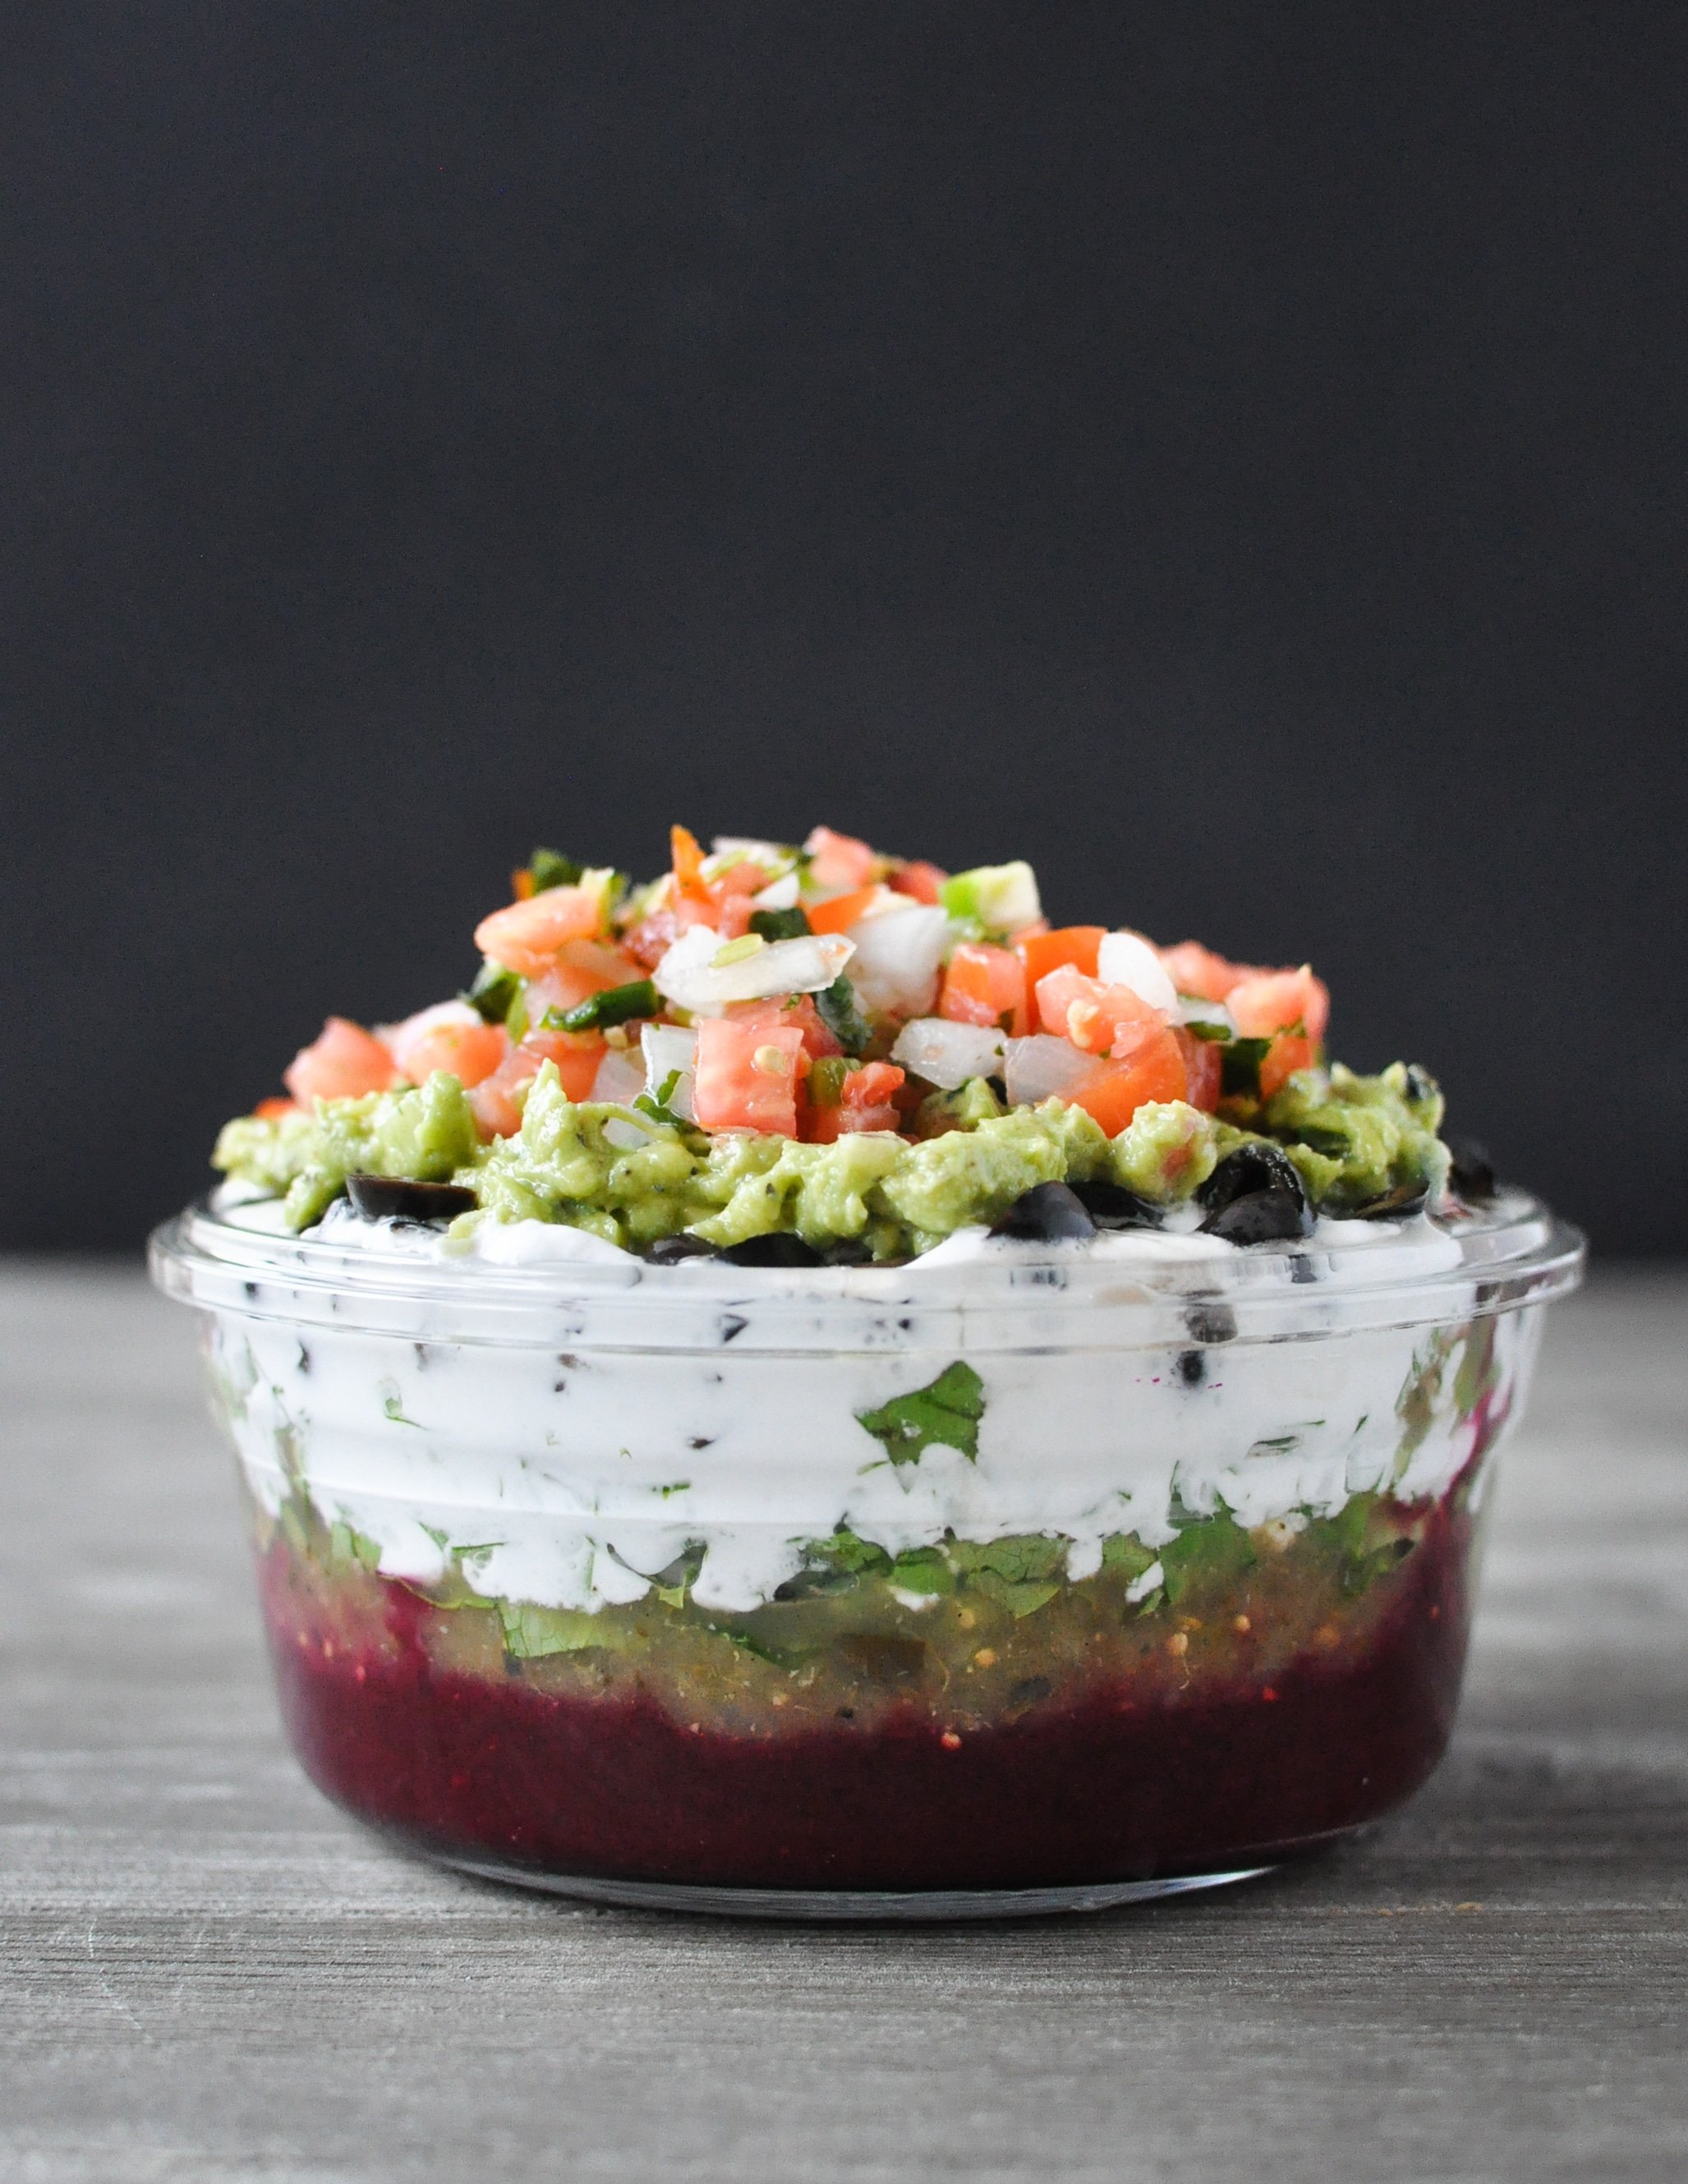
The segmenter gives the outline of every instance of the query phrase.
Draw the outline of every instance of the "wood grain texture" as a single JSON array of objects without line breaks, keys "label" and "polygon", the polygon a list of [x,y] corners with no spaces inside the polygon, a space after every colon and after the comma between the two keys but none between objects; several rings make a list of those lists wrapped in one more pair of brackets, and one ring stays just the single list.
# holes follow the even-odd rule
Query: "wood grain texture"
[{"label": "wood grain texture", "polygon": [[190,1320],[124,1273],[15,1265],[0,1276],[0,2181],[70,2184],[259,2178],[281,2184],[525,2176],[738,2184],[747,2179],[1100,2179],[1680,2180],[1688,2167],[1688,1279],[1610,1276],[1556,1317],[1533,1416],[1507,1459],[1465,1714],[1449,1763],[1407,1813],[1358,1847],[1246,1889],[1100,1918],[915,1931],[770,1927],[590,1909],[446,1876],[377,1847],[310,1791],[281,1747],[242,1563],[232,1478],[198,1397]]}]

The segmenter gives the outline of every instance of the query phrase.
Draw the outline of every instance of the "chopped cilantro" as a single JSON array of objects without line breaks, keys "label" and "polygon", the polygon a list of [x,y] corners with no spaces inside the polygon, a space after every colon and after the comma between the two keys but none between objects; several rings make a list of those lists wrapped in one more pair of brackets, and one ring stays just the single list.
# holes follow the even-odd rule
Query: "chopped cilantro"
[{"label": "chopped cilantro", "polygon": [[816,1011],[824,1024],[849,1054],[861,1055],[872,1039],[872,1030],[861,1014],[847,975],[841,972],[831,985],[814,994]]},{"label": "chopped cilantro", "polygon": [[894,1398],[876,1410],[855,1414],[860,1424],[883,1444],[894,1466],[916,1462],[927,1446],[935,1442],[957,1449],[971,1462],[977,1462],[978,1427],[985,1409],[981,1378],[971,1366],[957,1359],[927,1386]]},{"label": "chopped cilantro", "polygon": [[808,935],[811,929],[808,916],[800,907],[753,911],[749,922],[749,931],[771,943]]},{"label": "chopped cilantro", "polygon": [[516,973],[488,959],[485,961],[472,984],[462,995],[488,1023],[503,1023],[508,1019],[511,1006],[521,990],[522,982]]},{"label": "chopped cilantro", "polygon": [[649,1094],[638,1095],[632,1104],[636,1110],[657,1123],[678,1129],[685,1127],[684,1119],[674,1112],[670,1105],[684,1073],[677,1068],[670,1071],[663,1079],[654,1097]]}]

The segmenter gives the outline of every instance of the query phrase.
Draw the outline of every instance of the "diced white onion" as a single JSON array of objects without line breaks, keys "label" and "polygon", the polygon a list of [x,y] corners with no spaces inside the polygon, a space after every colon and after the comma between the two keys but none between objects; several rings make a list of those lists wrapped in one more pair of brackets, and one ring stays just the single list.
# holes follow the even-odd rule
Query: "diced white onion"
[{"label": "diced white onion", "polygon": [[798,904],[799,891],[799,883],[798,872],[794,869],[770,883],[751,897],[752,904],[758,909],[790,909]]},{"label": "diced white onion", "polygon": [[950,922],[942,908],[917,905],[879,915],[870,915],[850,928],[848,938],[855,948],[849,976],[862,1006],[872,1011],[918,1016],[929,1009],[935,994],[938,974],[950,939]]},{"label": "diced white onion", "polygon": [[644,1065],[643,1089],[655,1099],[669,1077],[679,1071],[679,1081],[666,1103],[674,1113],[688,1121],[694,1119],[693,1100],[697,1040],[695,1032],[680,1027],[646,1024],[641,1030],[641,1045]]},{"label": "diced white onion", "polygon": [[923,1017],[905,1023],[891,1050],[891,1059],[910,1072],[943,1089],[955,1089],[972,1078],[1001,1074],[1006,1038],[1000,1030],[950,1021],[940,1017]]},{"label": "diced white onion", "polygon": [[614,1104],[627,1104],[645,1089],[646,1072],[642,1057],[637,1057],[630,1049],[607,1049],[595,1076],[590,1096],[593,1102]]},{"label": "diced white onion", "polygon": [[1236,1025],[1224,1003],[1210,1001],[1196,997],[1181,997],[1177,1014],[1177,1021],[1184,1025],[1209,1025],[1223,1033],[1228,1039],[1236,1036]]},{"label": "diced white onion", "polygon": [[1010,1039],[1006,1045],[1006,1088],[1010,1105],[1034,1105],[1050,1097],[1064,1097],[1097,1069],[1097,1057],[1083,1053],[1066,1039],[1046,1034],[1036,1034],[1025,1039]]},{"label": "diced white onion", "polygon": [[1097,976],[1104,983],[1124,985],[1164,1017],[1175,1017],[1179,1005],[1176,989],[1152,946],[1138,933],[1127,930],[1108,932],[1099,944]]},{"label": "diced white onion", "polygon": [[694,1015],[719,1016],[729,1004],[792,993],[821,990],[832,984],[855,953],[851,940],[840,935],[811,935],[768,944],[733,961],[718,967],[715,960],[723,946],[720,935],[708,927],[694,926],[681,935],[660,961],[651,977],[666,998]]}]

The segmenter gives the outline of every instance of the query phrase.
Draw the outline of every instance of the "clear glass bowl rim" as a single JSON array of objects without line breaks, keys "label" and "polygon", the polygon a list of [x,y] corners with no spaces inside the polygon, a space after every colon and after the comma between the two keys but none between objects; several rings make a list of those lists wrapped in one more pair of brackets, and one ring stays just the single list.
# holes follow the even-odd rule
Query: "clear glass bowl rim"
[{"label": "clear glass bowl rim", "polygon": [[1144,1350],[1230,1341],[1319,1340],[1369,1330],[1436,1326],[1549,1301],[1578,1285],[1587,1251],[1582,1234],[1526,1193],[1507,1190],[1490,1206],[1434,1228],[1454,1248],[1428,1254],[1426,1223],[1404,1224],[1395,1237],[1205,1250],[1200,1256],[1146,1254],[1138,1260],[1083,1245],[1017,1247],[988,1261],[799,1269],[740,1268],[712,1259],[657,1268],[635,1258],[511,1266],[479,1260],[401,1256],[249,1228],[198,1204],[160,1226],[149,1240],[150,1272],[165,1294],[206,1310],[414,1340],[423,1320],[430,1340],[480,1345],[671,1351],[733,1347],[735,1354],[946,1349],[953,1354],[1090,1348]]}]

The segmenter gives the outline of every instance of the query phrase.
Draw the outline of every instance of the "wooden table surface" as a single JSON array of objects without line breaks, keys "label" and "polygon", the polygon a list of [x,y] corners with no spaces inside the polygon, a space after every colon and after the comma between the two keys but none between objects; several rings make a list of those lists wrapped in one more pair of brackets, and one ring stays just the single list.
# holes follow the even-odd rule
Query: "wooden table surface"
[{"label": "wooden table surface", "polygon": [[1688,2178],[1688,1278],[1613,1276],[1556,1313],[1531,1420],[1508,1452],[1466,1708],[1451,1758],[1412,1808],[1360,1846],[1247,1887],[1101,1917],[948,1929],[803,1929],[594,1909],[451,1877],[379,1848],[310,1790],[281,1747],[243,1567],[231,1471],[200,1402],[189,1315],[153,1297],[131,1273],[14,1263],[0,1275],[4,1440],[0,1453],[0,2179],[37,2184],[163,2184],[163,2180],[573,2179],[1005,2179],[1528,2180]]}]

